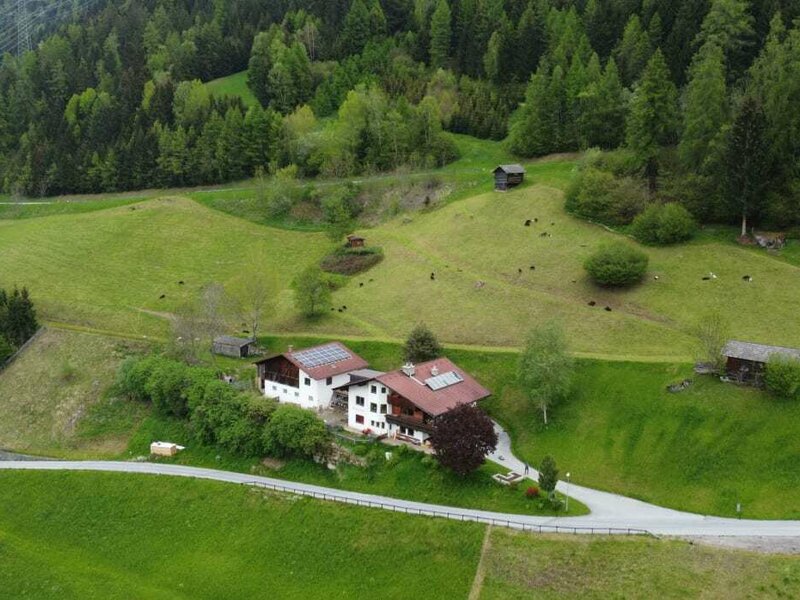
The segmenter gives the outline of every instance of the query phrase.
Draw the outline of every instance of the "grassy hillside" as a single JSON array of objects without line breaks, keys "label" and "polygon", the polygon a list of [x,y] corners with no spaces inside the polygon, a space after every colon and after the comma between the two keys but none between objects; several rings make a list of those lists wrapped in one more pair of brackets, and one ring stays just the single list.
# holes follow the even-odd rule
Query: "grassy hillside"
[{"label": "grassy hillside", "polygon": [[17,221],[0,221],[0,268],[4,285],[25,284],[31,289],[41,315],[45,319],[101,329],[148,336],[165,336],[168,315],[190,299],[196,298],[204,285],[213,281],[224,283],[257,264],[272,273],[278,287],[275,291],[279,314],[292,318],[293,308],[289,282],[300,269],[317,262],[326,251],[329,243],[323,235],[265,229],[205,208],[187,199],[166,198],[92,213],[47,217]]},{"label": "grassy hillside", "polygon": [[[269,327],[274,330],[364,335],[399,340],[419,320],[425,321],[447,342],[485,346],[518,346],[528,326],[552,318],[564,320],[574,350],[586,355],[644,359],[692,358],[691,327],[707,313],[719,309],[732,321],[735,337],[792,346],[800,344],[800,321],[794,318],[794,300],[800,292],[797,266],[712,239],[670,248],[650,248],[650,273],[644,283],[629,291],[602,290],[589,283],[581,264],[594,247],[619,235],[565,215],[560,190],[570,178],[571,162],[551,161],[532,166],[529,186],[506,194],[484,193],[436,209],[403,216],[365,232],[370,243],[384,246],[385,260],[365,277],[357,277],[335,295],[336,305],[349,307],[311,324],[298,320],[288,285],[295,274],[324,255],[330,244],[322,234],[263,228],[202,207],[185,199],[167,198],[103,211],[16,221],[0,221],[0,266],[7,281],[24,283],[33,289],[45,318],[103,329],[163,336],[165,321],[153,313],[170,313],[208,281],[225,282],[238,275],[255,258],[278,277],[277,312]],[[743,273],[755,277],[752,283],[742,282]],[[711,270],[719,279],[701,280]],[[530,227],[524,227],[525,219],[539,219]]]},{"label": "grassy hillside", "polygon": [[[129,431],[124,431],[124,424],[133,425],[130,419],[123,419],[123,431],[109,429],[111,413],[107,410],[101,415],[96,410],[124,357],[140,346],[129,341],[51,329],[42,333],[10,367],[0,374],[0,447],[30,453],[80,456],[117,455],[126,448]],[[128,415],[137,412],[138,406],[124,409]]]},{"label": "grassy hillside", "polygon": [[773,556],[714,549],[678,541],[659,541],[644,539],[539,536],[533,537],[495,528],[492,533],[490,548],[484,559],[485,576],[481,600],[579,598],[629,598],[633,599],[670,598],[724,598],[729,600],[760,597],[794,598],[800,585],[800,558],[793,556]]},{"label": "grassy hillside", "polygon": [[[416,215],[411,223],[400,218],[366,233],[372,243],[384,245],[386,259],[368,275],[375,280],[362,288],[352,284],[337,295],[351,315],[388,334],[399,337],[413,321],[423,320],[448,341],[468,344],[517,345],[528,326],[552,318],[564,320],[573,348],[582,353],[640,357],[675,356],[691,357],[690,327],[706,313],[719,309],[733,322],[735,336],[785,345],[800,345],[800,322],[795,317],[795,300],[800,292],[800,271],[790,264],[719,242],[703,242],[668,248],[650,248],[650,274],[642,284],[629,291],[601,290],[589,282],[581,265],[596,246],[620,236],[564,214],[562,193],[550,185],[538,185],[534,176],[533,186],[504,194],[489,193],[475,196],[430,213]],[[711,270],[719,276],[714,282],[701,280]],[[751,284],[742,281],[743,273],[755,277]],[[526,219],[539,219],[530,227],[523,226]]]},{"label": "grassy hillside", "polygon": [[327,503],[214,482],[154,476],[90,473],[0,472],[0,587],[8,597],[45,599],[138,598],[298,598],[431,597],[462,600],[472,592],[481,599],[546,598],[622,596],[636,598],[706,597],[710,598],[793,597],[800,580],[800,559],[706,548],[684,542],[571,536],[537,536],[492,528],[482,554],[485,526]]},{"label": "grassy hillside", "polygon": [[133,475],[61,473],[0,473],[0,587],[7,598],[105,598],[364,598],[379,592],[383,598],[423,597],[465,598],[470,587],[484,534],[481,525],[417,517],[320,502],[219,483]]},{"label": "grassy hillside", "polygon": [[213,94],[219,96],[228,95],[226,96],[240,97],[246,106],[257,105],[258,101],[250,89],[247,85],[247,70],[228,76],[212,80],[205,84],[209,91]]}]

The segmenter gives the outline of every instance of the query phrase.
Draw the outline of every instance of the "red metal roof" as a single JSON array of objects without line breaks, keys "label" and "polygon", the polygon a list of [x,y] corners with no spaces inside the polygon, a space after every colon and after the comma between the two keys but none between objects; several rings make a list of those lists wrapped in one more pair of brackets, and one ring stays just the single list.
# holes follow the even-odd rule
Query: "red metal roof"
[{"label": "red metal roof", "polygon": [[[410,377],[401,370],[393,371],[375,378],[387,387],[408,400],[425,412],[432,416],[438,416],[461,404],[470,404],[490,396],[491,392],[482,386],[472,377],[446,358],[440,358],[414,366],[415,372],[414,377]],[[440,376],[450,372],[456,372],[460,377],[461,381],[435,391],[424,382],[434,376],[433,371],[435,367]]]},{"label": "red metal roof", "polygon": [[339,342],[332,342],[316,346],[292,351],[268,357],[257,362],[265,362],[279,356],[284,357],[315,380],[319,380],[348,372],[366,368],[368,366],[368,362]]}]

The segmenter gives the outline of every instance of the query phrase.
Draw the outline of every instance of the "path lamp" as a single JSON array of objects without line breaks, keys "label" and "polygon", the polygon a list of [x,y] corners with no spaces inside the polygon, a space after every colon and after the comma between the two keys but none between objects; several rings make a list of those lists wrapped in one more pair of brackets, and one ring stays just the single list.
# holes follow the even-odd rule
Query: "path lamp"
[{"label": "path lamp", "polygon": [[568,472],[566,474],[567,483],[566,490],[566,512],[569,512],[569,486],[570,482],[571,474],[572,473]]}]

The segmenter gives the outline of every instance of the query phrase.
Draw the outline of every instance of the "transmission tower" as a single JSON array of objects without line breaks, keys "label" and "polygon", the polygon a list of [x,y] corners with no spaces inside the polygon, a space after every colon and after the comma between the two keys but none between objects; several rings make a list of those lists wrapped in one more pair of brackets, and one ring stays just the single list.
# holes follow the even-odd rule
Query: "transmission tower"
[{"label": "transmission tower", "polygon": [[28,0],[17,0],[16,22],[17,28],[17,54],[20,55],[31,50],[31,35],[30,28],[31,24],[28,13]]}]

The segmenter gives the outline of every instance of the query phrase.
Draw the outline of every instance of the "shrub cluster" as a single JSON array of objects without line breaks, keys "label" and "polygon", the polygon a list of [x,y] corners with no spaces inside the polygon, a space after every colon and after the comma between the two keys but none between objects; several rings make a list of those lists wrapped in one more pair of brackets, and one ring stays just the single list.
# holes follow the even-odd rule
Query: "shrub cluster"
[{"label": "shrub cluster", "polygon": [[117,381],[117,392],[132,400],[150,403],[158,415],[187,419],[195,436],[202,444],[215,445],[234,453],[246,456],[261,456],[265,454],[280,456],[312,456],[325,451],[329,442],[329,435],[325,426],[315,415],[298,407],[289,405],[277,407],[275,402],[255,394],[240,391],[219,379],[212,369],[192,366],[157,355],[141,358],[131,358],[121,366]]},{"label": "shrub cluster", "polygon": [[591,167],[584,167],[567,190],[565,206],[567,210],[585,218],[610,225],[627,225],[643,210],[646,200],[646,193],[641,183],[630,177],[616,177],[611,173]]},{"label": "shrub cluster", "polygon": [[629,286],[640,281],[646,272],[649,260],[645,253],[623,242],[614,242],[609,244],[602,246],[585,261],[584,267],[594,282],[602,286],[617,287]]},{"label": "shrub cluster", "polygon": [[353,275],[364,272],[381,262],[384,256],[381,247],[373,247],[351,248],[342,247],[324,258],[321,263],[322,270],[331,273],[346,275]]},{"label": "shrub cluster", "polygon": [[786,400],[800,400],[800,361],[791,359],[777,355],[773,355],[768,361],[766,369],[765,382],[768,391],[777,397]]},{"label": "shrub cluster", "polygon": [[688,210],[678,203],[652,204],[635,218],[632,224],[632,234],[643,243],[658,245],[667,245],[689,240],[695,235],[697,224]]}]

